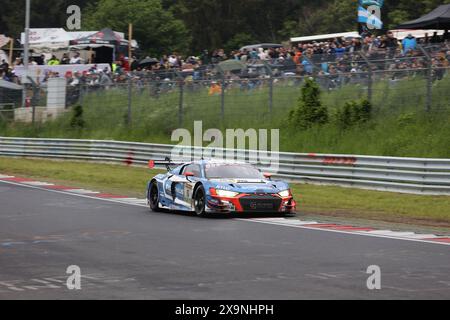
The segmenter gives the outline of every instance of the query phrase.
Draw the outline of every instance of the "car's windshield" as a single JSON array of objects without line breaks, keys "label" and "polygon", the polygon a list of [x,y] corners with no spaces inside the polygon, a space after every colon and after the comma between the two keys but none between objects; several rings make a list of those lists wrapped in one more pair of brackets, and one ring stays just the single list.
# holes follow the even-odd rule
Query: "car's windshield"
[{"label": "car's windshield", "polygon": [[265,179],[261,172],[257,169],[249,165],[209,165],[205,167],[206,175],[207,179]]}]

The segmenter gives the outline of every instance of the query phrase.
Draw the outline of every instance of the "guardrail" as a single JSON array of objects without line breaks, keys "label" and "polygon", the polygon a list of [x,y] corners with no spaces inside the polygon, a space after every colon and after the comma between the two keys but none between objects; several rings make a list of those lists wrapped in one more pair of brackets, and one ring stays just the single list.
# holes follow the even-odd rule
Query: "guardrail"
[{"label": "guardrail", "polygon": [[147,165],[150,159],[162,159],[173,154],[174,148],[179,152],[186,151],[193,157],[200,158],[206,153],[214,155],[218,152],[232,152],[236,158],[242,160],[259,158],[259,168],[266,169],[264,163],[272,159],[271,156],[276,155],[279,160],[279,168],[274,174],[275,178],[281,178],[292,182],[347,186],[368,189],[416,194],[443,195],[450,195],[450,159],[430,159],[340,155],[312,154],[279,153],[262,156],[255,151],[198,148],[169,145],[108,141],[86,140],[18,138],[0,137],[0,156],[44,158],[64,160],[92,161],[101,162],[120,163],[128,165]]}]

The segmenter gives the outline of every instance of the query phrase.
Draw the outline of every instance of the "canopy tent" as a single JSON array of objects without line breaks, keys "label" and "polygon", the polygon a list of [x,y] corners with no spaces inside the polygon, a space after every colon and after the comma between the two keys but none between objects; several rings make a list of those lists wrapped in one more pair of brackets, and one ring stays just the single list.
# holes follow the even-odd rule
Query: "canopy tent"
[{"label": "canopy tent", "polygon": [[129,45],[129,41],[122,38],[112,30],[108,28],[105,28],[100,31],[88,36],[73,40],[70,41],[69,49],[75,49],[79,50],[88,49],[95,51],[95,63],[112,63],[116,60],[118,52],[125,52]]},{"label": "canopy tent", "polygon": [[118,35],[112,30],[108,28],[105,28],[98,32],[88,36],[82,38],[76,39],[70,41],[70,48],[80,49],[91,48],[107,47],[114,48],[121,46],[128,46],[129,42]]},{"label": "canopy tent", "polygon": [[9,43],[11,40],[10,38],[5,36],[5,35],[0,34],[0,48],[1,48]]},{"label": "canopy tent", "polygon": [[442,5],[437,8],[431,12],[415,20],[410,21],[402,24],[397,28],[402,29],[441,29],[450,30],[450,4],[445,4],[447,5]]},{"label": "canopy tent", "polygon": [[[98,33],[98,31],[82,31],[68,32],[61,28],[30,28],[30,34],[29,41],[30,49],[36,52],[49,52],[56,51],[69,48],[70,43],[71,41],[88,37]],[[114,34],[118,37],[123,41],[125,37],[124,33],[114,31]],[[21,42],[23,46],[25,39],[25,35],[23,32],[21,35]],[[133,39],[132,44],[133,48],[138,48],[137,42]]]},{"label": "canopy tent", "polygon": [[361,38],[360,34],[357,32],[345,32],[343,33],[338,33],[328,34],[309,36],[299,37],[295,37],[290,39],[292,43],[310,42],[315,41],[323,41],[338,38]]},{"label": "canopy tent", "polygon": [[437,30],[433,29],[423,30],[403,29],[400,29],[396,30],[391,30],[391,31],[398,40],[402,40],[410,35],[410,34],[416,38],[424,38],[427,36],[425,35],[431,36],[435,33],[440,36],[444,35],[445,30]]}]

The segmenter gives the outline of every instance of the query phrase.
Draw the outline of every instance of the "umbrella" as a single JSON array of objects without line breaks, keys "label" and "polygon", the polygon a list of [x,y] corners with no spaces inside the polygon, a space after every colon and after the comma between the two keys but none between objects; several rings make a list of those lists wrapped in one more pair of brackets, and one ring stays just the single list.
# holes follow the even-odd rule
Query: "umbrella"
[{"label": "umbrella", "polygon": [[265,49],[278,48],[282,48],[283,46],[282,44],[264,43],[260,43],[262,44],[257,44],[245,46],[240,49],[242,51],[246,50],[249,51],[254,50],[252,49],[257,49],[261,48]]},{"label": "umbrella", "polygon": [[144,67],[158,64],[160,62],[157,59],[153,58],[146,58],[141,61],[140,61],[139,65],[140,67]]},{"label": "umbrella", "polygon": [[241,71],[245,69],[246,69],[246,65],[242,62],[237,60],[228,60],[218,64],[218,69],[223,72],[234,71]]},{"label": "umbrella", "polygon": [[18,85],[14,83],[3,80],[0,79],[0,88],[8,89],[13,90],[22,90],[23,88],[23,87]]}]

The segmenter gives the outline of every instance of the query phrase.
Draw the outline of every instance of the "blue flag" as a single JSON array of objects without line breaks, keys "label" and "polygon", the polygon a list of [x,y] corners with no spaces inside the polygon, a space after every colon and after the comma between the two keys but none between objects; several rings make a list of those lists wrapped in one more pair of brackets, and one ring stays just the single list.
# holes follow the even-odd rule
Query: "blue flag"
[{"label": "blue flag", "polygon": [[384,0],[359,0],[359,2],[360,6],[364,6],[365,7],[374,5],[379,7],[382,8],[384,4]]},{"label": "blue flag", "polygon": [[364,7],[360,6],[358,9],[358,22],[367,24],[371,26],[375,29],[382,29],[383,27],[383,23],[379,18],[372,14],[367,11]]}]

